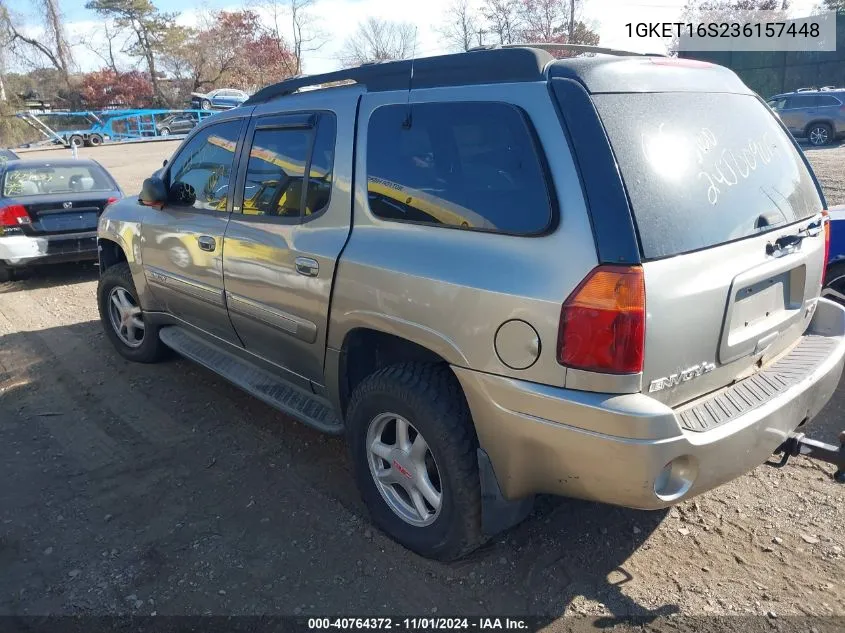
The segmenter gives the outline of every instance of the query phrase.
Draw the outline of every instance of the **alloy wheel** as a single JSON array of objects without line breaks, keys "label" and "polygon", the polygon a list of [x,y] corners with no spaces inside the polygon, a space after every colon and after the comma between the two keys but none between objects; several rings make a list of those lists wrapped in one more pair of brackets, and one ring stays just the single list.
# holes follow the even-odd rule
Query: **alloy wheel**
[{"label": "alloy wheel", "polygon": [[425,439],[410,422],[400,415],[392,413],[384,413],[377,416],[370,422],[366,439],[370,472],[378,490],[390,509],[405,522],[413,526],[424,527],[433,523],[439,516],[443,502],[443,492],[441,475],[429,446]]},{"label": "alloy wheel", "polygon": [[811,129],[809,136],[810,143],[813,145],[825,145],[828,141],[828,131],[826,127],[818,126]]},{"label": "alloy wheel", "polygon": [[120,340],[129,347],[137,348],[144,342],[145,326],[141,309],[129,291],[120,286],[115,286],[108,295],[108,312],[112,327]]}]

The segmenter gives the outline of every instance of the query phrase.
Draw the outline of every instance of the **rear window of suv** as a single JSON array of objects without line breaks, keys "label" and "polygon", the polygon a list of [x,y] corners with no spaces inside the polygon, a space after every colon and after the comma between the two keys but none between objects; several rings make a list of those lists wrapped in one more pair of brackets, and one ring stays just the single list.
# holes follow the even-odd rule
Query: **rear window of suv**
[{"label": "rear window of suv", "polygon": [[529,235],[543,233],[552,223],[552,206],[541,157],[526,115],[513,105],[495,102],[449,102],[382,106],[371,114],[368,131],[367,174],[369,206],[374,215],[385,220],[484,230],[519,235]]},{"label": "rear window of suv", "polygon": [[593,99],[607,131],[632,205],[644,258],[654,259],[706,248],[752,236],[814,215],[823,208],[814,182],[795,146],[767,107],[754,96],[722,93],[637,93],[633,94],[596,94]]}]

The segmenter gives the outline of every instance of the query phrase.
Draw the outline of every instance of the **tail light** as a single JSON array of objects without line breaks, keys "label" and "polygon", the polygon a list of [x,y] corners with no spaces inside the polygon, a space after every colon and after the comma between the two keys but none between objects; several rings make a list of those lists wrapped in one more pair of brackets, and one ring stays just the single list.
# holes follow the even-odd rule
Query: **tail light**
[{"label": "tail light", "polygon": [[31,224],[31,219],[25,207],[21,205],[8,205],[10,206],[0,207],[0,226],[9,227],[16,227],[22,225],[27,225]]},{"label": "tail light", "polygon": [[558,337],[558,362],[564,366],[597,372],[623,374],[642,372],[644,353],[645,318],[645,292],[643,270],[638,266],[627,267],[622,266],[603,265],[593,269],[562,305]]},{"label": "tail light", "polygon": [[106,206],[108,206],[116,202],[121,198],[118,197],[110,197],[107,199]]}]

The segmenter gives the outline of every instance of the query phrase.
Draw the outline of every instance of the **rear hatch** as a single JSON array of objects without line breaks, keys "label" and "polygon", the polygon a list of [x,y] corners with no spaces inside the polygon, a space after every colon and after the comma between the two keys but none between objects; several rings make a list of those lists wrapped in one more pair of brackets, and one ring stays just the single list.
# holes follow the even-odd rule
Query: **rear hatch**
[{"label": "rear hatch", "polygon": [[801,154],[767,107],[753,95],[712,92],[636,93],[592,94],[615,155],[631,205],[643,260],[647,313],[643,370],[643,392],[674,407],[755,373],[785,351],[793,347],[807,327],[821,289],[825,243],[822,221],[823,200]]}]

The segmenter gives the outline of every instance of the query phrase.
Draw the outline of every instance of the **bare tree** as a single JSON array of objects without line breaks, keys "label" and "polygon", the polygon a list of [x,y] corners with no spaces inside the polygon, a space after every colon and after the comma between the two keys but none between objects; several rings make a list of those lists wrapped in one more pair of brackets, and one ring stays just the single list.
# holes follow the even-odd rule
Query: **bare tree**
[{"label": "bare tree", "polygon": [[407,58],[412,54],[415,42],[416,30],[413,24],[402,22],[393,22],[371,17],[359,24],[355,33],[346,40],[340,52],[339,59],[346,68],[370,62],[384,61]]},{"label": "bare tree", "polygon": [[517,0],[485,0],[480,11],[486,21],[488,30],[494,37],[497,44],[512,44],[519,41],[522,28],[521,15],[521,3]]},{"label": "bare tree", "polygon": [[317,0],[254,0],[253,5],[269,15],[270,23],[267,29],[270,35],[289,53],[287,41],[292,41],[293,66],[290,70],[291,74],[297,75],[301,74],[305,56],[309,53],[319,50],[329,41],[330,37],[319,25],[318,21],[311,10]]},{"label": "bare tree", "polygon": [[104,20],[103,29],[96,29],[90,34],[79,39],[79,44],[93,53],[111,70],[115,73],[121,72],[117,62],[117,54],[124,51],[127,46],[128,35],[125,30],[112,20]]},{"label": "bare tree", "polygon": [[71,66],[73,62],[71,52],[62,25],[61,15],[55,0],[39,0],[37,6],[41,12],[40,19],[45,25],[44,31],[40,33],[28,34],[19,28],[17,19],[10,12],[4,1],[0,0],[0,28],[4,33],[5,46],[20,59],[31,63],[35,60],[44,58],[60,73],[63,83],[69,87]]},{"label": "bare tree", "polygon": [[[467,51],[476,45],[476,37],[480,39],[482,31],[481,26],[481,18],[477,11],[471,7],[468,0],[455,0],[447,9],[442,24],[436,28],[441,40],[450,50],[459,51]],[[482,45],[479,40],[477,45]]]}]

